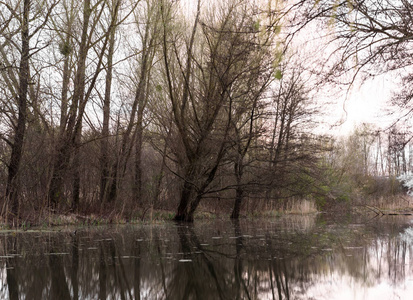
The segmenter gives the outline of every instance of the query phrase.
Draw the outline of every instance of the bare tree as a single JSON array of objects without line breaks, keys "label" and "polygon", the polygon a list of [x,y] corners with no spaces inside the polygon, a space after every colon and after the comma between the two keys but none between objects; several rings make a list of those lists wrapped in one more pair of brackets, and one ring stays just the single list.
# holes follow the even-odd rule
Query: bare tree
[{"label": "bare tree", "polygon": [[[231,148],[228,152],[228,159],[233,165],[233,172],[235,179],[235,199],[233,209],[231,215],[231,219],[238,219],[245,192],[256,180],[251,178],[247,181],[244,179],[246,170],[258,159],[255,149],[258,142],[263,136],[265,130],[263,125],[267,114],[267,107],[265,99],[267,95],[268,89],[274,78],[274,72],[273,67],[275,64],[274,57],[270,54],[273,49],[274,36],[272,34],[266,35],[260,31],[259,24],[254,27],[257,37],[250,33],[242,43],[246,43],[243,55],[245,55],[244,60],[250,62],[242,66],[247,77],[241,80],[235,85],[235,91],[232,96],[234,100],[232,107],[232,114],[230,127],[231,131],[229,138],[231,144]],[[251,48],[252,52],[247,50],[251,43],[256,44],[256,47]],[[236,28],[233,32],[237,32]]]},{"label": "bare tree", "polygon": [[11,156],[8,168],[8,176],[6,192],[6,199],[11,202],[11,212],[17,216],[18,212],[18,187],[17,176],[20,166],[22,156],[24,137],[26,128],[27,112],[27,99],[29,80],[29,59],[30,51],[29,44],[30,40],[29,27],[30,0],[25,0],[23,4],[23,13],[21,17],[21,54],[19,70],[19,78],[18,97],[17,101],[18,105],[18,115],[17,124],[15,124],[15,128],[14,141],[11,148]]},{"label": "bare tree", "polygon": [[[306,25],[315,23],[315,26],[322,26],[326,29],[320,33],[323,43],[329,43],[329,53],[325,58],[328,68],[326,74],[329,80],[333,80],[342,84],[352,85],[357,77],[363,80],[382,74],[390,72],[402,78],[402,89],[395,94],[395,102],[403,106],[408,105],[412,96],[411,83],[412,79],[411,72],[412,60],[408,58],[412,56],[412,29],[410,25],[413,20],[412,13],[413,5],[410,1],[400,0],[396,1],[388,0],[381,1],[367,0],[348,1],[324,0],[320,1],[299,1],[289,8],[292,16],[290,37],[294,37],[299,30],[314,30]],[[337,76],[344,74],[351,75],[347,78]]]},{"label": "bare tree", "polygon": [[[113,58],[115,47],[116,26],[111,26],[109,34],[109,40],[108,51],[106,57],[107,61],[106,63],[106,67],[105,90],[103,104],[103,112],[101,147],[101,158],[100,156],[101,164],[101,172],[100,195],[100,201],[103,202],[104,201],[107,189],[107,182],[109,178],[110,174],[110,170],[109,137],[109,128],[111,105],[112,82],[113,72]],[[116,20],[119,18],[117,17],[120,5],[120,1],[113,1],[110,10],[110,16]]]},{"label": "bare tree", "polygon": [[[86,62],[89,51],[95,43],[92,39],[95,33],[94,31],[107,4],[102,0],[99,1],[92,6],[90,0],[85,0],[83,7],[83,12],[82,29],[78,52],[78,58],[74,81],[74,90],[64,129],[60,134],[58,143],[56,149],[56,156],[54,160],[49,191],[49,200],[51,205],[55,207],[63,196],[63,181],[74,152],[79,145],[79,140],[81,135],[82,123],[87,103],[92,92],[99,74],[102,70],[103,57],[109,42],[111,29],[117,22],[116,15],[113,15],[107,27],[99,38],[97,39],[103,41],[100,50],[97,54],[97,62],[88,87],[86,88]],[[75,191],[74,201],[78,201],[76,195],[77,191]],[[116,5],[121,5],[118,1]]]},{"label": "bare tree", "polygon": [[172,35],[169,30],[172,15],[170,6],[163,4],[163,59],[168,88],[168,94],[178,139],[174,151],[179,168],[177,174],[183,181],[179,204],[175,220],[192,222],[195,212],[202,198],[209,193],[209,187],[213,182],[224,158],[228,153],[232,142],[230,136],[234,122],[242,122],[238,115],[238,120],[234,121],[234,115],[246,113],[251,117],[251,112],[265,89],[270,68],[264,67],[265,55],[269,42],[265,35],[261,35],[262,40],[258,39],[261,33],[257,28],[257,16],[253,6],[245,1],[224,2],[212,8],[209,14],[202,14],[199,1],[188,39],[184,39],[178,35]]},{"label": "bare tree", "polygon": [[[141,4],[145,6],[145,15],[140,15],[135,10],[134,20],[140,34],[141,48],[140,52],[136,55],[137,65],[132,81],[133,83],[134,95],[128,119],[124,130],[121,137],[120,145],[114,165],[112,167],[112,173],[109,181],[106,182],[105,201],[114,202],[118,195],[118,188],[121,184],[124,178],[131,157],[135,157],[135,178],[133,186],[134,201],[138,203],[142,201],[142,175],[141,156],[143,139],[144,117],[144,111],[148,102],[149,84],[151,71],[153,64],[156,46],[158,37],[157,30],[158,26],[159,8],[154,1],[145,1]],[[133,156],[133,149],[135,149],[135,155]]]},{"label": "bare tree", "polygon": [[[21,166],[28,114],[29,99],[28,101],[29,88],[31,78],[30,71],[30,59],[33,54],[43,49],[41,48],[30,48],[30,40],[42,30],[56,4],[52,2],[51,4],[43,3],[46,8],[44,16],[39,12],[32,12],[31,5],[31,1],[26,0],[21,3],[5,3],[3,6],[10,15],[10,19],[4,20],[1,30],[3,40],[0,51],[2,59],[5,64],[2,73],[3,77],[10,92],[14,97],[17,108],[17,116],[13,116],[12,123],[13,132],[11,140],[6,139],[11,148],[10,160],[8,164],[8,174],[6,190],[6,203],[10,203],[10,211],[14,216],[18,216],[19,204],[19,196],[18,191],[19,183],[18,179]],[[9,61],[8,54],[3,50],[7,46],[19,52],[20,56],[17,74],[14,72],[12,63]],[[18,23],[19,29],[13,32],[7,26],[11,24],[13,20]],[[31,21],[37,17],[42,21],[37,24],[31,26]],[[20,46],[13,39],[18,33],[20,34]],[[35,103],[35,98],[31,100]]]},{"label": "bare tree", "polygon": [[158,46],[160,39],[158,32],[160,28],[160,11],[158,5],[152,1],[147,1],[147,16],[146,14],[147,23],[142,37],[143,45],[140,70],[139,82],[136,93],[136,98],[139,102],[138,105],[136,127],[135,161],[134,198],[136,202],[142,204],[142,172],[142,151],[144,136],[143,137],[144,121],[144,112],[148,103],[149,95],[150,78],[157,46]]},{"label": "bare tree", "polygon": [[[100,199],[102,203],[104,198],[106,187],[106,183],[110,174],[109,165],[109,125],[110,117],[111,97],[112,87],[113,65],[113,56],[115,48],[115,36],[116,32],[115,27],[111,27],[107,57],[106,75],[105,84],[105,90],[103,104],[103,114],[102,129],[101,136],[102,134],[101,145],[101,176],[100,195]],[[112,14],[117,14],[118,5],[114,5],[112,9]]]},{"label": "bare tree", "polygon": [[[265,154],[268,165],[264,167],[265,171],[261,176],[264,176],[261,181],[267,185],[267,198],[273,198],[278,199],[289,197],[300,194],[299,186],[301,181],[300,176],[309,177],[316,173],[316,163],[318,159],[318,154],[324,150],[311,133],[311,129],[315,123],[314,118],[318,113],[317,107],[313,102],[309,94],[309,87],[311,83],[307,74],[301,66],[301,61],[295,61],[295,56],[293,55],[282,62],[279,66],[281,76],[274,83],[271,100],[272,100],[269,110],[271,118],[271,131],[267,137]],[[312,169],[312,173],[307,171]]]}]

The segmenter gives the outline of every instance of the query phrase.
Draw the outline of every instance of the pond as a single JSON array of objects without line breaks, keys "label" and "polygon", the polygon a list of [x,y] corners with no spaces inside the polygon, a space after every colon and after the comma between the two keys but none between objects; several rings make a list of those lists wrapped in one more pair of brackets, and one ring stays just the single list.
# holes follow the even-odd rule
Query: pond
[{"label": "pond", "polygon": [[7,299],[406,299],[413,294],[413,223],[411,217],[389,216],[371,219],[362,219],[352,216],[339,220],[327,215],[320,214],[311,216],[295,216],[254,220],[246,219],[235,222],[223,220],[196,221],[194,225],[170,223],[146,225],[128,225],[108,227],[79,227],[75,234],[68,229],[50,231],[16,232],[3,233],[0,238],[0,299]]}]

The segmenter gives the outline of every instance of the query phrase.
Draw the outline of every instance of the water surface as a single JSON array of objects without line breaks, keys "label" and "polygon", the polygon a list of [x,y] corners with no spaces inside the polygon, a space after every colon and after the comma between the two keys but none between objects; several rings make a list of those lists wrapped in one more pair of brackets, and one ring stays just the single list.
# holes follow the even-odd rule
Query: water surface
[{"label": "water surface", "polygon": [[108,227],[78,228],[76,234],[69,230],[42,232],[3,233],[0,237],[0,299],[376,299],[409,299],[413,294],[413,262],[411,258],[413,241],[413,224],[411,218],[398,216],[369,219],[351,217],[339,220],[327,215],[313,215],[233,222],[220,220],[208,221],[198,221],[193,225],[171,223],[147,225],[128,225]]}]

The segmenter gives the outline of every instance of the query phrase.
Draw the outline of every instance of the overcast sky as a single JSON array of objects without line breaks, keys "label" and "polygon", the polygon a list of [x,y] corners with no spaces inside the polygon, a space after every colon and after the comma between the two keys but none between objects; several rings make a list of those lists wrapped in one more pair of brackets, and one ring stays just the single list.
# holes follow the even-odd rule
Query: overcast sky
[{"label": "overcast sky", "polygon": [[351,89],[347,98],[347,100],[344,96],[340,103],[338,103],[337,119],[343,121],[343,123],[338,129],[338,134],[347,134],[352,132],[356,126],[365,123],[370,123],[374,124],[378,127],[383,127],[390,126],[394,120],[394,116],[389,116],[387,111],[392,93],[391,89],[394,84],[390,74],[385,74],[369,80],[362,84],[358,83]]}]

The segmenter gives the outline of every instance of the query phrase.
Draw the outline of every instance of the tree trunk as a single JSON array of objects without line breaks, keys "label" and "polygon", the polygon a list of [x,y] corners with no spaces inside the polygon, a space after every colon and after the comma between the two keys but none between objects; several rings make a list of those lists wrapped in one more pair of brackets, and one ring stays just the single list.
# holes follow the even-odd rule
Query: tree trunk
[{"label": "tree trunk", "polygon": [[[103,203],[105,200],[109,184],[108,184],[110,173],[110,167],[109,140],[109,126],[110,114],[111,96],[111,92],[113,72],[113,57],[115,45],[115,39],[116,27],[112,26],[110,33],[107,58],[107,68],[105,84],[105,92],[103,106],[103,120],[101,136],[102,136],[101,145],[101,172],[100,195],[100,201]],[[115,5],[115,9],[112,13],[116,18],[118,11],[119,5]]]},{"label": "tree trunk", "polygon": [[23,146],[26,127],[27,111],[27,99],[29,79],[29,22],[30,0],[25,0],[23,4],[23,15],[21,27],[22,32],[21,33],[22,42],[21,57],[19,71],[19,87],[17,103],[18,105],[18,118],[16,126],[14,140],[11,149],[11,156],[8,168],[8,175],[6,191],[6,199],[11,205],[10,209],[12,214],[17,217],[19,206],[18,191],[18,177],[23,151]]},{"label": "tree trunk", "polygon": [[254,134],[253,135],[254,120],[254,116],[256,100],[253,105],[250,117],[250,122],[248,138],[246,144],[243,146],[242,140],[240,134],[240,130],[238,129],[235,130],[237,144],[238,146],[238,152],[236,156],[236,160],[234,164],[234,172],[236,179],[236,195],[233,210],[231,215],[231,219],[239,219],[240,211],[244,193],[244,187],[241,185],[244,172],[244,158],[251,144]]},{"label": "tree trunk", "polygon": [[134,198],[137,204],[142,204],[142,156],[143,134],[143,115],[147,100],[146,91],[146,79],[148,75],[147,73],[148,55],[145,50],[142,64],[141,68],[140,80],[138,85],[138,89],[136,93],[136,99],[138,102],[137,116],[136,129],[135,158],[135,175],[134,194]]},{"label": "tree trunk", "polygon": [[[161,187],[162,181],[164,174],[164,169],[166,165],[166,159],[167,153],[166,155],[167,147],[167,141],[170,137],[171,132],[170,128],[168,132],[167,135],[167,139],[166,137],[165,142],[162,154],[162,161],[159,173],[158,174],[155,189],[154,197],[152,201],[153,201],[154,208],[161,204],[159,203],[161,202],[159,198],[161,191]],[[169,129],[172,125],[172,118],[171,121],[169,125]]]},{"label": "tree trunk", "polygon": [[[174,218],[175,221],[192,222],[194,221],[194,214],[202,198],[202,196],[205,190],[209,185],[215,176],[218,165],[220,158],[218,158],[216,164],[209,173],[207,178],[200,187],[196,188],[194,184],[196,176],[200,173],[196,166],[198,163],[195,161],[190,162],[189,165],[188,170],[185,175],[185,181],[181,192],[181,196],[180,203],[178,207],[177,213]],[[221,156],[221,150],[218,156]]]},{"label": "tree trunk", "polygon": [[140,205],[142,204],[142,155],[143,133],[143,123],[142,125],[143,119],[143,112],[139,108],[138,112],[137,131],[136,139],[135,160],[135,175],[134,194],[134,198],[137,204]]},{"label": "tree trunk", "polygon": [[103,201],[114,202],[116,201],[117,193],[117,189],[118,169],[118,165],[119,164],[115,163],[111,174],[109,184],[108,182],[108,187],[107,196],[105,196],[105,200]]},{"label": "tree trunk", "polygon": [[[69,48],[67,53],[63,53],[64,57],[63,76],[61,100],[61,105],[60,128],[60,132],[63,132],[66,125],[67,120],[68,100],[68,95],[70,80],[71,73],[70,62],[70,57]],[[71,42],[71,22],[69,22],[69,26],[67,35],[65,41],[64,40],[65,46],[63,47],[69,47],[69,46]]]},{"label": "tree trunk", "polygon": [[236,195],[233,210],[231,215],[231,219],[239,219],[240,211],[243,198],[243,192],[244,194],[243,188],[239,185],[237,185],[236,191]]},{"label": "tree trunk", "polygon": [[81,164],[80,159],[80,150],[81,134],[82,130],[81,129],[77,131],[75,139],[74,153],[73,166],[74,173],[73,184],[73,193],[71,211],[76,212],[78,208],[80,200],[80,168]]},{"label": "tree trunk", "polygon": [[239,161],[234,164],[234,171],[237,185],[236,186],[236,193],[234,205],[233,210],[231,215],[231,219],[239,219],[240,211],[244,193],[243,188],[241,185],[241,182],[243,174],[243,158],[240,154],[237,159]]},{"label": "tree trunk", "polygon": [[[49,202],[50,200],[49,206],[52,208],[57,208],[59,201],[63,195],[64,191],[63,192],[64,180],[65,172],[68,167],[70,163],[70,156],[73,149],[61,138],[59,142],[55,160],[53,166],[52,176],[49,188]],[[66,147],[63,145],[67,145]]]},{"label": "tree trunk", "polygon": [[192,222],[193,222],[193,213],[191,216],[190,212],[190,208],[191,200],[194,188],[192,183],[185,181],[181,194],[180,204],[179,204],[177,212],[174,218],[175,221]]}]

